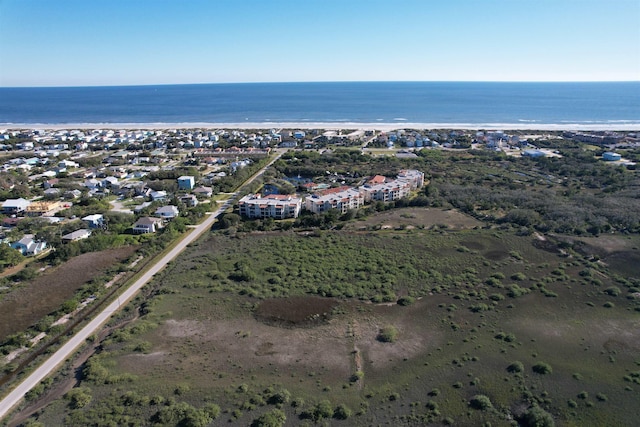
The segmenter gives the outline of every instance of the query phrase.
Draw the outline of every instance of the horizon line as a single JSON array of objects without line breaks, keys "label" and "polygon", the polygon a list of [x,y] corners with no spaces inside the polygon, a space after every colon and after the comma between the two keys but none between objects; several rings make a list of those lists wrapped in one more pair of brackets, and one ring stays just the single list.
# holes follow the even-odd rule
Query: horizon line
[{"label": "horizon line", "polygon": [[576,83],[640,83],[640,80],[344,80],[290,81],[249,81],[227,82],[202,82],[180,83],[152,83],[110,84],[84,85],[44,85],[22,86],[0,86],[0,89],[40,89],[63,88],[98,88],[121,87],[147,87],[170,86],[225,85],[278,84],[310,84],[341,83],[498,83],[502,84],[515,83],[543,83],[554,84],[565,83],[569,84]]}]

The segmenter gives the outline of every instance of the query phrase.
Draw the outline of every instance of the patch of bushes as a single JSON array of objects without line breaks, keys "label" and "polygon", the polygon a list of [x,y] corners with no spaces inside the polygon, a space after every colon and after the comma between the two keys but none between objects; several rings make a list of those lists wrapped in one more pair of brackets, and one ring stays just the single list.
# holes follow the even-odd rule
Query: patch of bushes
[{"label": "patch of bushes", "polygon": [[481,395],[476,395],[471,399],[469,403],[472,408],[480,410],[486,410],[492,408],[492,404],[490,398],[485,395],[479,394]]},{"label": "patch of bushes", "polygon": [[378,341],[386,343],[392,343],[397,340],[398,332],[397,328],[392,325],[387,325],[381,328],[377,337]]},{"label": "patch of bushes", "polygon": [[532,368],[533,372],[544,375],[552,373],[552,367],[548,364],[544,362],[538,362],[532,366]]},{"label": "patch of bushes", "polygon": [[507,367],[507,371],[511,373],[519,373],[524,371],[524,367],[523,363],[519,361],[516,361],[512,363]]}]

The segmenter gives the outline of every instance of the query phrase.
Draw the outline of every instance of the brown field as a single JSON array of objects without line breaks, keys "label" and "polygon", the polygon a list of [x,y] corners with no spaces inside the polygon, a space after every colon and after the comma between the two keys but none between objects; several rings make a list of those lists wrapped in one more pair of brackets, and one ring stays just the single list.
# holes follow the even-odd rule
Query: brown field
[{"label": "brown field", "polygon": [[431,208],[417,207],[413,208],[397,209],[379,213],[370,217],[363,221],[357,221],[346,225],[344,229],[364,229],[371,227],[379,226],[383,229],[393,229],[401,227],[412,228],[422,227],[427,228],[436,226],[440,226],[456,230],[474,228],[483,224],[472,217],[461,213],[454,209],[447,210],[438,208]]},{"label": "brown field", "polygon": [[315,297],[295,297],[284,299],[269,299],[260,303],[255,312],[256,318],[268,324],[273,324],[279,326],[285,326],[300,327],[316,325],[329,319],[332,308],[336,306],[337,302],[331,299]]},{"label": "brown field", "polygon": [[71,298],[78,289],[100,274],[100,272],[118,262],[131,256],[137,248],[133,245],[99,252],[86,253],[74,258],[59,266],[47,270],[41,275],[23,286],[8,294],[0,303],[0,342],[12,334],[26,329],[45,316],[58,309],[63,302]]}]

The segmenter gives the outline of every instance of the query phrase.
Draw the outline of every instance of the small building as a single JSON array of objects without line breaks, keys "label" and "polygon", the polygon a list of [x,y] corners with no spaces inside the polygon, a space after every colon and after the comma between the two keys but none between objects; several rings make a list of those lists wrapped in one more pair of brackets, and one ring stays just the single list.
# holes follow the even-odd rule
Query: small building
[{"label": "small building", "polygon": [[9,199],[5,200],[2,204],[2,212],[7,215],[18,214],[24,212],[30,204],[30,202],[22,197],[17,199]]},{"label": "small building", "polygon": [[166,205],[168,206],[163,206],[159,208],[156,210],[154,215],[161,218],[166,219],[172,219],[178,216],[179,215],[179,211],[177,207],[172,205]]},{"label": "small building", "polygon": [[178,183],[178,188],[181,190],[189,191],[193,189],[195,186],[195,178],[192,176],[182,176],[177,179]]},{"label": "small building", "polygon": [[133,226],[133,234],[141,234],[154,233],[162,227],[162,220],[159,218],[146,217],[142,217],[136,221]]},{"label": "small building", "polygon": [[81,219],[85,222],[85,224],[91,229],[95,229],[102,228],[105,224],[103,215],[101,214],[92,214],[94,215],[89,215]]},{"label": "small building", "polygon": [[78,240],[87,239],[92,233],[92,231],[88,229],[80,229],[65,235],[61,237],[61,240],[65,243],[73,242]]},{"label": "small building", "polygon": [[621,159],[621,155],[617,153],[611,152],[605,152],[604,154],[603,152],[602,159],[605,161],[620,161]]}]

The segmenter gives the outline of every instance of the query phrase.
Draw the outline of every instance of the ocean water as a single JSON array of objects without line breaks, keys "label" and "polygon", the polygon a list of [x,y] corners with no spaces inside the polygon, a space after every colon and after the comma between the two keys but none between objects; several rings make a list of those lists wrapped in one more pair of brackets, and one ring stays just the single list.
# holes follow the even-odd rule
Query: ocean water
[{"label": "ocean water", "polygon": [[640,125],[640,82],[590,83],[393,82],[335,82],[331,83],[261,83],[97,87],[17,88],[0,88],[0,124],[65,124],[90,123],[94,124],[127,123],[266,123],[290,122],[357,123],[403,123],[544,125]]}]

